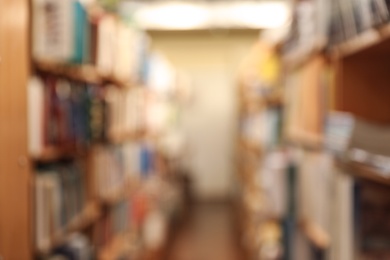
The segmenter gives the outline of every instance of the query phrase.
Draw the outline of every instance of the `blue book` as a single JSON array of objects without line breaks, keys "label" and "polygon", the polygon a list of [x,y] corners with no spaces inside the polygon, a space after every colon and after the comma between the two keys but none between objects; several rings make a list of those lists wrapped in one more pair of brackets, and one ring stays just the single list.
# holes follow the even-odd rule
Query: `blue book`
[{"label": "blue book", "polygon": [[74,32],[74,36],[73,57],[71,58],[71,62],[76,63],[83,63],[87,52],[86,48],[89,46],[89,40],[88,29],[89,25],[86,11],[82,4],[78,1],[75,1],[73,5]]}]

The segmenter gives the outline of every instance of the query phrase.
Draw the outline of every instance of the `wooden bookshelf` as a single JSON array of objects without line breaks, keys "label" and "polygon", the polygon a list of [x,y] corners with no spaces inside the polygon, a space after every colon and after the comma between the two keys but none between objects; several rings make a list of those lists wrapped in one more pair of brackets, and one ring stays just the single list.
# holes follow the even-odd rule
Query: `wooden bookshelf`
[{"label": "wooden bookshelf", "polygon": [[302,233],[318,248],[324,250],[328,249],[330,245],[330,236],[326,230],[325,230],[316,223],[310,220],[306,219],[302,219],[299,224],[299,227]]}]

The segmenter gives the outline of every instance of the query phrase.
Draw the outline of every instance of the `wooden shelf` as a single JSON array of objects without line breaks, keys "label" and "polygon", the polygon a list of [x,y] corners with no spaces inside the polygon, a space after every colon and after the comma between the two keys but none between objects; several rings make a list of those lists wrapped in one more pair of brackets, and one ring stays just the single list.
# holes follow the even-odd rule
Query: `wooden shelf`
[{"label": "wooden shelf", "polygon": [[362,33],[351,39],[344,42],[333,48],[332,53],[332,58],[344,58],[362,52],[380,45],[384,42],[390,39],[390,24],[386,24],[376,29],[372,29]]},{"label": "wooden shelf", "polygon": [[35,162],[41,162],[45,163],[49,162],[53,162],[65,159],[71,159],[79,156],[82,155],[82,152],[77,150],[73,147],[62,148],[51,146],[53,147],[48,147],[44,148],[42,152],[39,154],[35,154],[31,155],[32,160]]},{"label": "wooden shelf", "polygon": [[132,87],[135,84],[132,84],[131,80],[121,80],[114,77],[110,75],[103,75],[95,66],[87,64],[66,64],[57,62],[40,60],[34,61],[34,65],[37,70],[41,72],[55,75],[67,78],[74,80],[98,85],[107,84],[112,84],[119,87],[128,88]]},{"label": "wooden shelf", "polygon": [[118,259],[123,256],[130,254],[132,248],[130,243],[131,241],[130,235],[128,233],[124,233],[118,235],[114,237],[112,241],[109,243],[99,252],[98,257],[99,260],[109,260]]},{"label": "wooden shelf", "polygon": [[39,254],[45,254],[49,253],[51,249],[62,244],[67,240],[68,236],[75,232],[84,230],[90,226],[98,220],[101,214],[100,208],[98,204],[93,202],[94,203],[88,203],[85,207],[83,211],[77,216],[69,222],[62,232],[60,232],[53,237],[49,248],[38,249],[37,252]]},{"label": "wooden shelf", "polygon": [[94,66],[90,65],[66,64],[55,62],[38,60],[33,63],[38,71],[59,76],[68,78],[73,80],[80,81],[88,83],[97,84],[102,84],[102,79],[97,70]]},{"label": "wooden shelf", "polygon": [[330,237],[326,230],[325,230],[313,221],[306,219],[304,219],[299,222],[299,227],[300,229],[307,238],[317,247],[324,250],[330,247]]},{"label": "wooden shelf", "polygon": [[368,180],[385,185],[386,185],[390,186],[390,177],[386,177],[384,174],[373,167],[361,163],[353,162],[344,162],[340,160],[336,160],[336,166],[355,177]]}]

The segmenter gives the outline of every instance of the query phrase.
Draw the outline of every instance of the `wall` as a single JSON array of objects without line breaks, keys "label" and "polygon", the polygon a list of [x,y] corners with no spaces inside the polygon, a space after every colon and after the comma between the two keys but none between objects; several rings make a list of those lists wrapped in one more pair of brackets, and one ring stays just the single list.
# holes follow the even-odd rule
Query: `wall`
[{"label": "wall", "polygon": [[193,100],[183,111],[183,128],[188,139],[189,154],[187,163],[194,181],[194,186],[197,197],[203,200],[226,198],[231,191],[235,164],[234,160],[237,123],[236,73],[241,60],[247,53],[258,37],[258,31],[236,31],[232,32],[226,31],[213,32],[209,31],[198,31],[194,32],[151,32],[153,48],[162,52],[173,64],[176,68],[183,71],[189,76],[193,91]]}]

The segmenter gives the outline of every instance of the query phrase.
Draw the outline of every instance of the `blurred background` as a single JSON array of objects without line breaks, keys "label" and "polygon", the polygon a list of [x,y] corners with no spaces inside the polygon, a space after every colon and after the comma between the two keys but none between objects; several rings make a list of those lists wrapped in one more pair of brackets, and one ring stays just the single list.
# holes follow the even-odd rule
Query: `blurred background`
[{"label": "blurred background", "polygon": [[390,63],[390,0],[107,0],[0,0],[0,260],[94,260],[390,260],[390,92],[388,74]]}]

